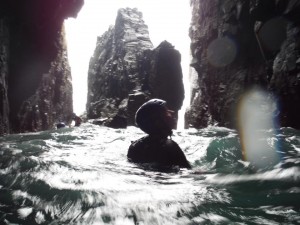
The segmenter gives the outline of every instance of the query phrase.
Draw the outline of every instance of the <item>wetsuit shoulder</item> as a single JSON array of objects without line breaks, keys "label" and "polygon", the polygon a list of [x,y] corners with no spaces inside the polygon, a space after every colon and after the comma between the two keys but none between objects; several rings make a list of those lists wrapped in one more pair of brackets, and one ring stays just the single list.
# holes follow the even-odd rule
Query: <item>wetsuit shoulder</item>
[{"label": "wetsuit shoulder", "polygon": [[171,164],[177,165],[181,167],[187,168],[191,168],[191,166],[182,150],[176,142],[170,139],[168,139],[165,144],[165,150],[167,153],[169,160],[173,163]]},{"label": "wetsuit shoulder", "polygon": [[131,143],[128,150],[127,157],[130,161],[139,163],[150,162],[154,159],[153,158],[151,155],[151,143],[148,136],[145,136]]},{"label": "wetsuit shoulder", "polygon": [[130,146],[128,150],[127,157],[131,162],[140,163],[157,163],[162,165],[171,166],[175,165],[186,168],[191,168],[191,167],[185,156],[183,152],[177,143],[172,140],[166,138],[160,139],[155,138],[147,136],[133,142]]}]

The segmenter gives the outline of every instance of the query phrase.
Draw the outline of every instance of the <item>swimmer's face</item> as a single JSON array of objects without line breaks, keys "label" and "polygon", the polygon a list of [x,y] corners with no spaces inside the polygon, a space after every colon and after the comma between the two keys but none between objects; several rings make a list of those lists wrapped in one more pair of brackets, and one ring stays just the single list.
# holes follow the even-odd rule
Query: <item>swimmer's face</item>
[{"label": "swimmer's face", "polygon": [[167,125],[171,130],[176,128],[176,121],[175,112],[166,108],[165,117],[165,122]]},{"label": "swimmer's face", "polygon": [[176,121],[175,112],[171,110],[169,110],[166,106],[165,109],[161,114],[160,117],[161,118],[156,121],[158,122],[156,132],[162,133],[160,134],[163,136],[168,136],[172,134],[172,129],[175,129],[176,127]]},{"label": "swimmer's face", "polygon": [[164,106],[163,108],[160,108],[160,110],[152,112],[151,116],[152,132],[148,134],[153,134],[161,136],[166,137],[172,134],[172,129],[175,129],[176,127],[177,121],[176,117],[175,112],[171,110]]}]

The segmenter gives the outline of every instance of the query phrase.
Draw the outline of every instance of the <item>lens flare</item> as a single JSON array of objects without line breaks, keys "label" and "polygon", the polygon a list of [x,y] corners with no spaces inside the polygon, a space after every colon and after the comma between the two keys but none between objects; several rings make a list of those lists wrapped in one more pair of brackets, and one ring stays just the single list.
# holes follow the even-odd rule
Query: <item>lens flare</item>
[{"label": "lens flare", "polygon": [[227,37],[221,37],[223,38],[218,38],[212,41],[209,45],[207,49],[207,57],[210,64],[216,67],[222,67],[226,66],[230,64],[235,60],[237,53],[237,47],[233,40]]},{"label": "lens flare", "polygon": [[239,106],[238,114],[239,130],[244,160],[249,162],[257,169],[264,169],[273,167],[281,161],[278,153],[278,141],[276,138],[275,120],[274,119],[278,111],[276,102],[266,91],[256,89],[247,93],[243,96]]},{"label": "lens flare", "polygon": [[279,51],[282,44],[286,38],[286,31],[288,22],[285,18],[281,17],[276,17],[271,19],[264,23],[258,34],[259,37],[262,42],[264,49],[270,51]]}]

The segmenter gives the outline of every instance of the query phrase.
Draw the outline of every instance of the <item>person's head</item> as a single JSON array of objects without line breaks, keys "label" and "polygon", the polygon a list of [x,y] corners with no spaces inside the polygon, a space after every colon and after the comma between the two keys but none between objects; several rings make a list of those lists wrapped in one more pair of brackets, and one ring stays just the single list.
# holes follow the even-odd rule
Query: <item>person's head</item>
[{"label": "person's head", "polygon": [[66,126],[64,122],[60,122],[56,124],[56,128],[59,129],[66,127]]},{"label": "person's head", "polygon": [[77,115],[74,113],[72,113],[72,118],[73,120],[76,119]]},{"label": "person's head", "polygon": [[136,124],[140,127],[139,128],[150,135],[156,135],[166,137],[172,134],[172,128],[173,130],[176,126],[176,122],[174,116],[174,112],[170,110],[166,107],[166,101],[159,99],[151,99],[142,105],[137,111],[135,117]]}]

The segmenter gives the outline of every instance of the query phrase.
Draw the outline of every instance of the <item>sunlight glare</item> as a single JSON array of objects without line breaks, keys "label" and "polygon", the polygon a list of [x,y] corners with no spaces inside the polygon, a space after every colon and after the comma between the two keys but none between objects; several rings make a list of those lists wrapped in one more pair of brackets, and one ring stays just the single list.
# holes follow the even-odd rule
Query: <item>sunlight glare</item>
[{"label": "sunlight glare", "polygon": [[274,118],[277,111],[277,106],[275,101],[264,91],[255,89],[251,91],[244,95],[242,100],[239,106],[239,119],[240,135],[242,146],[244,160],[248,161],[257,169],[263,169],[267,168],[272,167],[279,163],[280,159],[276,143],[273,139],[276,137],[275,130],[276,129],[275,124]]}]

